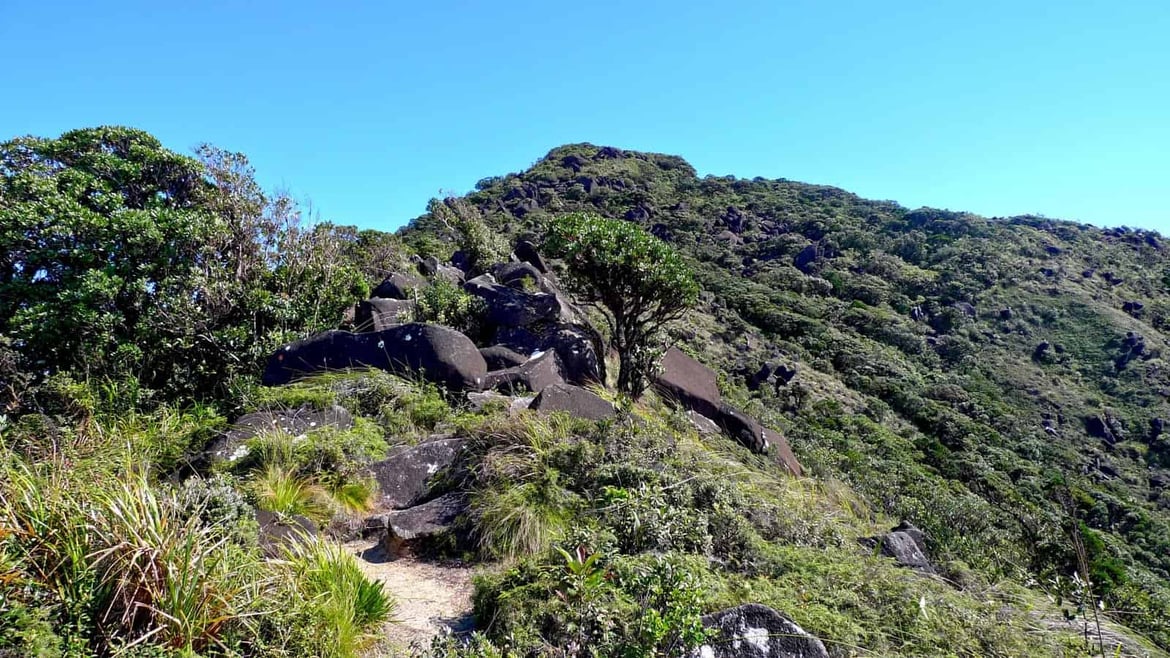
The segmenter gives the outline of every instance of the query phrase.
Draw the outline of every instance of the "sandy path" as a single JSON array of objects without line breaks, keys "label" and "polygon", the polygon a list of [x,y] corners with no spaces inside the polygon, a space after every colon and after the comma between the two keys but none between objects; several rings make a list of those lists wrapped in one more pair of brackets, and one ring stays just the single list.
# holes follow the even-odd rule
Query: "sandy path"
[{"label": "sandy path", "polygon": [[387,655],[409,655],[408,647],[415,642],[428,647],[431,638],[447,629],[456,632],[469,632],[473,626],[471,617],[472,569],[468,567],[421,561],[411,557],[388,560],[374,540],[349,542],[343,547],[356,556],[363,571],[370,577],[382,581],[397,601],[394,617],[395,622],[387,625]]}]

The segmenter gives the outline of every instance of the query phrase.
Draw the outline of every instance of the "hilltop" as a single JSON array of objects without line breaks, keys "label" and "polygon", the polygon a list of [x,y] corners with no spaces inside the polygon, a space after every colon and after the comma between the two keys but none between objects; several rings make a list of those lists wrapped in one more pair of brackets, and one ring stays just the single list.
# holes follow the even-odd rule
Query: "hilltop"
[{"label": "hilltop", "polygon": [[[699,177],[683,158],[582,144],[559,147],[524,172],[483,179],[466,197],[438,200],[396,235],[301,220],[291,199],[262,193],[244,156],[202,146],[194,159],[175,154],[141,131],[104,128],[6,142],[0,150],[0,404],[0,420],[0,655],[352,656],[404,651],[429,656],[741,655],[762,643],[782,655],[1163,655],[1170,646],[1170,409],[1163,351],[1170,326],[1170,243],[1151,231],[1092,227],[1040,217],[994,218],[866,200],[838,189],[783,180]],[[665,329],[667,350],[645,395],[632,400],[617,393],[619,363],[607,323],[573,288],[568,265],[554,258],[549,226],[565,216],[616,220],[660,239],[699,285],[697,304]],[[473,569],[472,618],[444,621],[474,635],[395,645],[382,629],[405,590],[373,581],[382,572],[461,594]],[[349,553],[363,535],[378,548]]]}]

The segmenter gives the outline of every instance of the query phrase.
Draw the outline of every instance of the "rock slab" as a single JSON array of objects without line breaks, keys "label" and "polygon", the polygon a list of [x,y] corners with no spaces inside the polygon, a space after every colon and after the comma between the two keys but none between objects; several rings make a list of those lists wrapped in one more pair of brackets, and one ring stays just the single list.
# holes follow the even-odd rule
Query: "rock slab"
[{"label": "rock slab", "polygon": [[367,470],[378,484],[379,490],[377,506],[381,508],[398,510],[421,504],[431,495],[434,477],[447,470],[457,462],[467,442],[462,438],[449,438],[397,449],[387,459],[368,465]]},{"label": "rock slab", "polygon": [[829,654],[821,641],[807,632],[794,622],[771,608],[758,604],[746,604],[701,617],[704,627],[717,631],[717,635],[691,653],[691,658],[829,658]]}]

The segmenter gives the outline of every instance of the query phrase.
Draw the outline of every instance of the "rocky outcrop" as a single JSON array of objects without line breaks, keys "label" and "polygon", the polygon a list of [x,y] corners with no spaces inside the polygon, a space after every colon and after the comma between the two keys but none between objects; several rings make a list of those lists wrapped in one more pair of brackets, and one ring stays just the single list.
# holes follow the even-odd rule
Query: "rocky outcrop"
[{"label": "rocky outcrop", "polygon": [[664,355],[661,362],[661,370],[654,382],[656,390],[664,397],[678,406],[695,411],[712,419],[718,419],[722,402],[715,372],[675,347],[671,347]]},{"label": "rocky outcrop", "polygon": [[690,658],[829,658],[829,654],[821,641],[807,632],[794,622],[771,608],[758,604],[746,604],[701,617],[703,626],[714,631],[715,635],[691,653]]},{"label": "rocky outcrop", "polygon": [[755,420],[734,407],[722,402],[714,419],[727,435],[754,452],[761,454],[767,452],[770,446],[764,435],[764,431],[761,425]]},{"label": "rocky outcrop", "polygon": [[234,462],[248,455],[246,442],[256,436],[269,433],[279,433],[294,437],[302,436],[313,430],[328,427],[347,429],[353,426],[353,418],[345,408],[336,405],[322,411],[310,407],[249,413],[238,418],[230,428],[212,440],[205,450],[206,461],[213,463],[223,461]]},{"label": "rocky outcrop", "polygon": [[526,240],[522,240],[516,243],[513,252],[514,256],[520,261],[530,264],[542,273],[547,273],[549,270],[544,260],[538,252],[535,246],[530,242]]},{"label": "rocky outcrop", "polygon": [[524,363],[528,360],[528,356],[519,353],[502,345],[495,345],[478,350],[484,358],[489,371],[501,370],[518,366]]},{"label": "rocky outcrop", "polygon": [[329,331],[286,345],[270,357],[262,381],[267,385],[285,384],[305,375],[327,371],[364,367],[378,368],[392,372],[412,376],[420,375],[429,381],[456,390],[477,390],[482,386],[487,370],[485,361],[472,341],[456,330],[438,325],[412,323],[373,333],[358,334],[342,331]]},{"label": "rocky outcrop", "polygon": [[378,285],[374,290],[371,297],[379,298],[407,300],[412,298],[412,292],[426,286],[426,282],[420,278],[410,275],[395,272],[391,274]]},{"label": "rocky outcrop", "polygon": [[599,421],[613,417],[616,413],[616,409],[612,404],[588,390],[580,387],[564,384],[555,384],[544,389],[532,403],[531,408],[543,413],[564,412],[576,417],[588,420]]},{"label": "rocky outcrop", "polygon": [[792,451],[790,445],[784,436],[777,432],[763,427],[762,436],[776,463],[782,466],[789,474],[799,477],[803,475],[803,467]]},{"label": "rocky outcrop", "polygon": [[385,509],[404,509],[423,503],[434,494],[432,489],[437,477],[457,463],[466,445],[466,438],[448,438],[396,449],[385,459],[367,466],[366,472],[378,483],[377,507]]},{"label": "rocky outcrop", "polygon": [[557,353],[552,350],[537,355],[520,365],[506,369],[487,373],[484,379],[483,388],[508,393],[517,394],[527,392],[538,393],[555,384],[563,384],[565,380]]},{"label": "rocky outcrop", "polygon": [[486,305],[486,319],[489,324],[496,327],[524,327],[542,322],[556,321],[560,313],[560,306],[555,295],[542,292],[528,292],[497,283],[491,275],[484,274],[468,281],[464,287],[467,292],[483,299]]},{"label": "rocky outcrop", "polygon": [[495,339],[497,343],[520,354],[530,355],[538,352],[555,351],[560,360],[563,376],[567,382],[580,386],[601,382],[603,378],[602,362],[595,346],[600,343],[600,339],[592,335],[591,330],[584,326],[560,323],[545,326],[538,331],[531,328],[504,328],[497,332]]},{"label": "rocky outcrop", "polygon": [[381,535],[380,545],[389,557],[395,558],[409,552],[425,542],[438,540],[452,532],[457,520],[467,509],[467,502],[465,496],[459,493],[449,493],[423,504],[403,510],[397,510],[369,517],[366,522],[365,535]]},{"label": "rocky outcrop", "polygon": [[354,321],[354,332],[376,332],[391,328],[413,320],[416,306],[414,300],[380,298],[376,297],[361,302],[356,306]]}]

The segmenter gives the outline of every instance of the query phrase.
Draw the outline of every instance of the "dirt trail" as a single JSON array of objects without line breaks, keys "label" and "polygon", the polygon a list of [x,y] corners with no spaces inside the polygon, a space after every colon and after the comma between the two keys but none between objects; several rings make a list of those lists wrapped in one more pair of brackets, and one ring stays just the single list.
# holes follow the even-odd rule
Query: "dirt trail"
[{"label": "dirt trail", "polygon": [[448,629],[457,633],[468,632],[472,629],[471,602],[473,569],[469,567],[423,561],[407,556],[390,561],[374,540],[349,542],[343,546],[357,558],[362,570],[370,577],[382,581],[397,601],[394,617],[395,622],[387,625],[387,647],[384,656],[409,656],[408,649],[413,642],[428,647],[431,638]]}]

